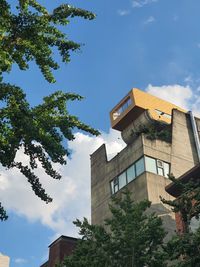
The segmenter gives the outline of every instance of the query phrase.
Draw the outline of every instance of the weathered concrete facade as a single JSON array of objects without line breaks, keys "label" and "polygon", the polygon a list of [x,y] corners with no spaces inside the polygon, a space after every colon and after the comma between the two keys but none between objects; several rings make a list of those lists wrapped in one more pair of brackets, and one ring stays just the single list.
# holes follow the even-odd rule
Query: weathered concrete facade
[{"label": "weathered concrete facade", "polygon": [[[109,205],[112,195],[110,183],[118,176],[125,171],[135,162],[142,157],[146,156],[169,163],[170,167],[170,173],[177,177],[184,173],[198,163],[197,151],[195,145],[194,136],[191,125],[189,114],[176,109],[173,109],[171,124],[169,127],[171,134],[171,141],[162,141],[157,139],[153,140],[148,139],[146,134],[143,133],[139,134],[133,138],[133,134],[131,130],[137,125],[145,123],[148,127],[151,123],[151,121],[147,122],[145,115],[141,115],[135,120],[131,122],[132,126],[127,126],[122,132],[122,136],[125,136],[127,146],[110,161],[107,160],[106,148],[104,144],[91,155],[91,197],[92,201],[91,205],[92,223],[97,224],[103,224],[104,220],[110,216]],[[133,199],[137,201],[147,199],[152,202],[151,211],[153,211],[163,218],[165,228],[170,233],[175,230],[175,220],[174,216],[167,206],[164,206],[160,200],[160,195],[166,199],[173,199],[165,190],[165,188],[170,182],[169,178],[145,170],[143,173],[136,177],[124,187],[115,194],[120,194],[126,186],[131,191]],[[196,119],[198,131],[200,132],[200,120]]]}]

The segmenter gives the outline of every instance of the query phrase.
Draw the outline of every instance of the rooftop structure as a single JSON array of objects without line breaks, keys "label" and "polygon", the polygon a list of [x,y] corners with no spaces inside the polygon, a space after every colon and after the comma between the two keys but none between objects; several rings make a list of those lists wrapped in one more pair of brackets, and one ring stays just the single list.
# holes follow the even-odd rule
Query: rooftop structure
[{"label": "rooftop structure", "polygon": [[185,110],[171,103],[149,94],[142,91],[136,88],[134,88],[111,110],[110,115],[111,124],[112,128],[121,131],[133,121],[137,119],[145,110],[148,110],[149,114],[151,118],[157,121],[161,121],[170,124],[171,122],[172,110],[175,109],[179,110],[183,112],[187,112]]},{"label": "rooftop structure", "polygon": [[169,233],[173,233],[176,227],[174,215],[169,208],[160,201],[160,195],[166,199],[173,199],[173,197],[165,191],[165,187],[169,184],[168,174],[173,173],[175,177],[178,177],[199,163],[198,149],[199,150],[198,144],[200,129],[200,120],[180,107],[144,92],[138,89],[132,89],[112,110],[110,113],[111,124],[112,128],[121,131],[121,135],[127,146],[109,161],[107,159],[106,148],[104,144],[91,155],[91,195],[92,201],[91,205],[92,223],[97,224],[103,224],[104,220],[110,216],[109,205],[112,195],[120,195],[124,188],[128,188],[132,192],[132,196],[135,201],[146,199],[152,201],[151,211],[155,212],[163,218],[164,226]]},{"label": "rooftop structure", "polygon": [[[160,200],[160,195],[166,199],[173,199],[180,194],[168,178],[168,174],[173,173],[175,177],[179,177],[185,181],[192,175],[196,177],[199,173],[200,149],[199,141],[200,135],[200,119],[196,118],[190,113],[175,105],[137,89],[133,89],[113,108],[110,114],[112,128],[121,131],[121,135],[127,146],[108,162],[105,144],[99,147],[91,156],[91,215],[93,224],[103,224],[105,219],[110,217],[109,205],[112,195],[120,195],[123,189],[127,188],[132,192],[132,196],[135,201],[140,201],[144,199],[150,200],[153,204],[148,212],[154,212],[163,219],[164,226],[170,235],[176,228],[177,219],[168,207],[163,204]],[[56,262],[62,261],[64,257],[72,253],[76,245],[77,240],[70,237],[62,236],[49,245],[49,260],[40,267],[55,267]]]}]

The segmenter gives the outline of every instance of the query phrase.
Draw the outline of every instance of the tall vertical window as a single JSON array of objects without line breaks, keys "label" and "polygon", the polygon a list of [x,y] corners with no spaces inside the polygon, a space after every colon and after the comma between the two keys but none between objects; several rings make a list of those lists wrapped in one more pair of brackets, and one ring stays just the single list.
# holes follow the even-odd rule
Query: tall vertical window
[{"label": "tall vertical window", "polygon": [[122,174],[118,176],[119,184],[119,190],[127,184],[126,177],[126,172],[123,172]]},{"label": "tall vertical window", "polygon": [[114,182],[114,193],[116,193],[119,189],[118,177],[117,177],[113,180]]},{"label": "tall vertical window", "polygon": [[169,163],[164,162],[164,176],[168,178],[168,176],[170,172],[169,167]]},{"label": "tall vertical window", "polygon": [[115,193],[114,188],[114,181],[113,179],[110,183],[111,193],[114,194]]},{"label": "tall vertical window", "polygon": [[135,165],[133,165],[127,169],[127,181],[128,183],[132,181],[136,176],[135,171]]},{"label": "tall vertical window", "polygon": [[164,176],[164,162],[160,160],[157,160],[157,164],[158,174],[162,176]]},{"label": "tall vertical window", "polygon": [[152,158],[145,156],[145,163],[146,171],[147,171],[157,174],[157,170],[156,161],[154,158]]},{"label": "tall vertical window", "polygon": [[164,172],[163,168],[158,167],[158,174],[162,176],[164,176]]},{"label": "tall vertical window", "polygon": [[140,159],[135,163],[136,169],[136,176],[138,176],[142,173],[143,173],[145,169],[144,168],[144,157]]}]

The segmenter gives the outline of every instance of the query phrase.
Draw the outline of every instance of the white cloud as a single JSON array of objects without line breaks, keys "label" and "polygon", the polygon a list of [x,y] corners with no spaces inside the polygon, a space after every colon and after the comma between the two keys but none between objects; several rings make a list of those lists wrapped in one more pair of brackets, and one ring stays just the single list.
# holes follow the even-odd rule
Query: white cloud
[{"label": "white cloud", "polygon": [[130,14],[130,10],[123,10],[121,9],[117,11],[118,15],[121,16],[125,16]]},{"label": "white cloud", "polygon": [[159,0],[133,0],[132,3],[132,7],[135,8],[140,8],[148,4],[154,3],[158,1]]},{"label": "white cloud", "polygon": [[155,22],[155,18],[152,16],[148,17],[144,22],[144,24],[149,24],[153,22]]},{"label": "white cloud", "polygon": [[23,258],[17,258],[13,261],[17,264],[21,264],[28,263],[26,262],[28,261]]},{"label": "white cloud", "polygon": [[[195,100],[192,104],[191,110],[192,110],[194,114],[198,117],[200,117],[200,98],[199,94],[195,94],[194,93],[194,98]],[[197,92],[198,93],[198,89]]]},{"label": "white cloud", "polygon": [[176,85],[169,85],[157,86],[153,86],[150,84],[149,84],[146,89],[147,92],[151,94],[166,100],[177,105],[178,106],[188,110],[191,108],[190,101],[192,101],[193,93],[192,94],[192,89],[188,86],[183,86],[175,84]]},{"label": "white cloud", "polygon": [[3,190],[4,190],[9,187],[9,183],[7,178],[4,176],[0,176],[0,191]]},{"label": "white cloud", "polygon": [[[52,203],[48,204],[45,203],[36,197],[32,191],[25,177],[20,174],[17,170],[7,170],[1,169],[1,173],[0,200],[7,210],[14,211],[16,214],[25,216],[29,221],[39,221],[44,225],[50,227],[55,233],[57,237],[62,234],[71,235],[71,236],[76,235],[77,231],[72,222],[77,218],[90,217],[90,154],[96,150],[101,144],[106,143],[108,152],[110,157],[120,151],[124,146],[123,140],[121,140],[117,131],[111,130],[108,134],[104,133],[98,137],[92,137],[82,133],[76,133],[76,139],[68,144],[70,149],[73,151],[71,156],[66,166],[56,166],[57,170],[59,170],[63,177],[60,181],[58,181],[46,176],[40,166],[37,172],[43,185],[46,190],[54,199]],[[18,152],[18,156],[23,160],[26,160],[22,152]]]},{"label": "white cloud", "polygon": [[[192,88],[192,87],[188,85],[186,86],[182,86],[177,84],[173,85],[153,86],[149,84],[146,89],[146,92],[161,98],[175,104],[176,105],[183,108],[187,110],[191,110],[195,116],[200,117],[200,97],[199,93],[200,89],[199,86],[196,90],[196,93]],[[189,76],[185,78],[187,81],[191,81],[191,77]]]},{"label": "white cloud", "polygon": [[188,84],[192,84],[194,82],[192,76],[193,75],[189,75],[185,77],[184,82],[186,82]]}]

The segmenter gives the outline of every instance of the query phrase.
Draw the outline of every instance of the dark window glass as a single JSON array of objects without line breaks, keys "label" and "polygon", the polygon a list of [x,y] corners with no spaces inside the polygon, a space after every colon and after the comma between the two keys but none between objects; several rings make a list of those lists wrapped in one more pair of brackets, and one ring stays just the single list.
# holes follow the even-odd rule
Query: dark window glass
[{"label": "dark window glass", "polygon": [[138,176],[142,173],[144,172],[144,158],[142,158],[135,163],[136,169],[136,176]]},{"label": "dark window glass", "polygon": [[119,189],[118,188],[118,184],[116,185],[114,185],[114,193],[116,193]]},{"label": "dark window glass", "polygon": [[136,176],[135,173],[135,165],[133,165],[127,169],[127,181],[128,183],[132,181],[135,177]]},{"label": "dark window glass", "polygon": [[118,177],[119,181],[119,190],[127,184],[126,179],[126,172],[124,172]]},{"label": "dark window glass", "polygon": [[119,189],[118,177],[117,177],[113,180],[114,182],[114,193],[116,193]]}]

